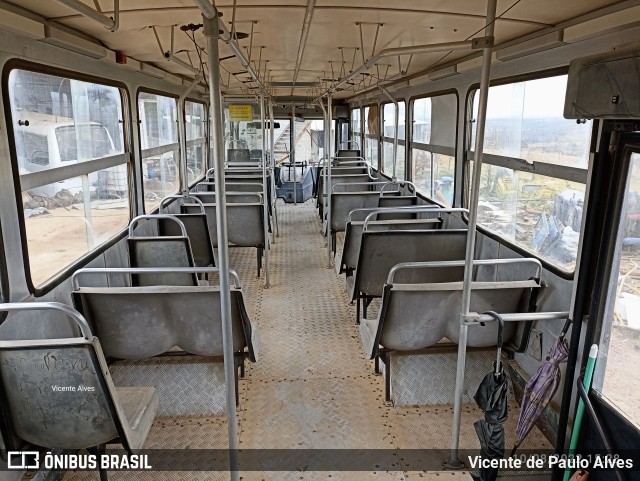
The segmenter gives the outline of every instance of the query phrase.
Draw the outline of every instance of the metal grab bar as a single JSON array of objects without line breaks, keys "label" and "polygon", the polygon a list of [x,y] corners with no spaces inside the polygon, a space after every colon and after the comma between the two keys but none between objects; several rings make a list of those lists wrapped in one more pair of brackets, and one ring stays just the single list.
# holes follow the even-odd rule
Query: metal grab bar
[{"label": "metal grab bar", "polygon": [[348,148],[349,144],[355,144],[358,150],[360,149],[359,143],[357,141],[353,140],[348,140],[340,143],[340,147],[341,146],[345,144],[346,144]]},{"label": "metal grab bar", "polygon": [[[235,196],[255,196],[258,204],[263,202],[263,193],[250,191],[246,192],[234,191],[224,193],[227,199],[231,199]],[[199,199],[203,206],[211,205],[215,205],[215,202],[210,202],[206,203],[200,198],[203,196],[214,196],[216,192],[208,191],[201,192],[195,192],[193,197]],[[239,202],[231,202],[231,204],[242,204]],[[191,205],[189,204],[183,204],[186,205]]]},{"label": "metal grab bar", "polygon": [[[377,185],[384,185],[388,183],[389,182],[378,181],[376,182],[359,182],[347,183],[349,182],[340,183],[340,182],[333,184],[331,193],[334,193],[335,187],[338,186],[345,186],[350,185],[348,186],[359,185],[370,185],[368,186]],[[359,174],[355,174],[353,175],[357,175]]]},{"label": "metal grab bar", "polygon": [[164,207],[165,201],[173,199],[192,199],[196,201],[196,203],[200,205],[201,209],[201,213],[204,214],[205,212],[204,205],[201,200],[194,195],[190,193],[186,193],[185,195],[172,195],[164,197],[161,201],[159,207],[159,213],[161,214]]},{"label": "metal grab bar", "polygon": [[331,160],[342,160],[340,161],[347,160],[354,160],[365,161],[364,157],[360,156],[347,156],[341,157],[337,156],[333,156],[332,158],[331,156]]},{"label": "metal grab bar", "polygon": [[468,213],[468,210],[463,208],[435,208],[428,206],[409,206],[397,208],[385,209],[384,208],[372,211],[365,219],[363,227],[363,232],[367,230],[368,223],[370,222],[372,217],[380,213],[396,213],[417,212],[440,213],[456,213],[454,212]]},{"label": "metal grab bar", "polygon": [[[569,311],[556,311],[554,312],[526,313],[508,313],[504,314],[500,313],[500,317],[506,322],[544,321],[557,320],[566,320],[569,316]],[[496,319],[489,315],[471,312],[461,320],[461,325],[471,325],[496,321]]]},{"label": "metal grab bar", "polygon": [[416,188],[414,184],[410,181],[403,181],[405,180],[399,181],[394,181],[392,180],[383,186],[380,192],[382,196],[382,194],[387,184],[388,185],[403,185],[405,184],[410,186],[413,187],[413,191],[414,197],[416,192]]},{"label": "metal grab bar", "polygon": [[[254,182],[232,182],[224,184],[227,186],[239,186],[237,185],[246,186],[255,186],[253,187],[259,186],[261,191],[246,191],[249,192],[255,192],[262,193],[263,189],[263,184]],[[216,192],[214,187],[214,190],[203,190],[199,189],[199,186],[207,186],[211,185],[215,186],[215,182],[201,182],[196,185],[196,189],[194,194],[210,192]],[[239,192],[237,191],[231,191],[228,193],[235,192]]]},{"label": "metal grab bar", "polygon": [[52,310],[64,313],[69,317],[74,320],[80,329],[83,337],[87,340],[91,340],[93,337],[88,323],[84,317],[76,310],[65,304],[57,302],[21,302],[19,303],[0,303],[0,312],[25,311],[35,311]]},{"label": "metal grab bar", "polygon": [[182,221],[173,215],[167,214],[146,214],[138,216],[131,220],[128,230],[130,238],[134,237],[134,228],[140,220],[165,219],[170,219],[177,223],[181,230],[182,236],[187,237],[186,229]]},{"label": "metal grab bar", "polygon": [[400,213],[408,210],[409,211],[419,209],[439,209],[442,207],[435,205],[425,205],[415,206],[417,205],[394,207],[382,207],[364,208],[360,208],[350,211],[349,216],[349,221],[352,222],[351,214],[355,212],[371,212],[375,211],[376,214],[382,211],[382,213],[386,212],[391,211],[391,213]]},{"label": "metal grab bar", "polygon": [[[393,282],[395,273],[402,269],[417,268],[459,267],[465,265],[465,260],[457,260],[455,261],[440,261],[418,262],[407,262],[398,264],[392,267],[389,273],[387,280],[389,284]],[[542,269],[542,264],[538,259],[532,258],[514,258],[510,259],[490,259],[474,260],[472,265],[500,265],[526,263],[530,263],[536,265],[536,277],[540,276]]]},{"label": "metal grab bar", "polygon": [[[577,385],[578,393],[584,404],[588,416],[593,423],[600,438],[604,445],[607,452],[612,453],[616,452],[612,448],[609,436],[606,433],[589,398],[588,393],[585,388],[583,382],[584,375],[580,375],[577,380]],[[615,474],[619,481],[623,481],[627,478],[622,475],[619,469],[614,468]]]},{"label": "metal grab bar", "polygon": [[[147,267],[143,268],[86,268],[80,269],[73,273],[71,279],[73,291],[77,290],[80,286],[77,279],[82,275],[101,274],[144,274],[167,273],[187,273],[202,274],[215,273],[220,274],[220,269],[216,267]],[[241,288],[239,277],[235,270],[229,268],[229,274],[233,277],[236,287]]]}]

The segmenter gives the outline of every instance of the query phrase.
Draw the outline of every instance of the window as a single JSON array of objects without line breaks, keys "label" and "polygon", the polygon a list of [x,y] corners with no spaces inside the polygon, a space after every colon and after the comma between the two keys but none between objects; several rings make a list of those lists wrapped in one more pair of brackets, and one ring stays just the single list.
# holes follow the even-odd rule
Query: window
[{"label": "window", "polygon": [[640,381],[640,371],[636,368],[640,362],[640,352],[637,341],[640,327],[640,298],[638,288],[638,269],[640,265],[640,252],[637,247],[640,234],[640,153],[631,153],[628,181],[617,236],[618,241],[612,269],[610,287],[596,366],[594,375],[593,388],[600,393],[630,420],[636,427],[640,427],[640,400],[636,387]]},{"label": "window", "polygon": [[455,154],[457,107],[457,96],[453,94],[446,94],[432,97],[416,99],[412,103],[413,118],[411,152],[412,164],[412,180],[418,190],[430,198],[444,205],[449,206],[453,204],[455,181]]},{"label": "window", "polygon": [[[386,103],[383,108],[383,124],[384,128],[383,133],[382,153],[383,157],[383,172],[392,177],[394,176],[393,161],[393,148],[395,132],[395,115],[396,111],[395,104],[391,103]],[[398,139],[395,174],[396,178],[403,181],[405,177],[405,131],[406,121],[405,102],[403,101],[398,103],[399,110]]]},{"label": "window", "polygon": [[206,149],[205,126],[206,122],[205,111],[205,104],[187,101],[185,103],[186,139],[187,143],[186,148],[187,156],[186,154],[188,178],[188,183],[191,184],[205,175],[206,171]]},{"label": "window", "polygon": [[[591,122],[580,123],[562,118],[567,76],[558,76],[492,87],[489,92],[483,163],[479,196],[478,223],[565,270],[571,272],[575,265],[584,199],[591,129]],[[473,121],[470,148],[475,146],[475,122]],[[474,120],[476,118],[478,99],[474,94],[473,103]],[[468,152],[467,158],[472,161],[474,153]]]},{"label": "window", "polygon": [[123,108],[123,92],[116,87],[23,70],[15,69],[10,72],[8,84],[17,164],[20,176],[27,247],[31,281],[34,286],[39,286],[88,252],[104,243],[126,227],[130,218],[129,195],[129,154],[125,152]]},{"label": "window", "polygon": [[378,139],[379,131],[378,106],[376,105],[364,108],[365,126],[365,161],[376,169],[378,168],[378,153],[379,143]]},{"label": "window", "polygon": [[177,126],[177,103],[176,99],[145,92],[141,92],[138,96],[138,114],[140,122],[141,155],[142,161],[145,212],[149,212],[158,205],[165,196],[177,193],[180,189],[179,150]]},{"label": "window", "polygon": [[[263,158],[262,152],[263,146],[263,131],[261,123],[261,112],[259,103],[247,103],[243,104],[224,104],[225,132],[225,160],[229,163],[245,163],[250,162],[257,163],[261,163]],[[299,133],[298,127],[294,125],[295,133]]]},{"label": "window", "polygon": [[[350,140],[357,142],[358,148],[360,148],[362,140],[361,137],[361,111],[360,107],[355,109],[351,110],[350,119],[351,117],[351,135]],[[356,146],[352,144],[349,148],[356,148]]]}]

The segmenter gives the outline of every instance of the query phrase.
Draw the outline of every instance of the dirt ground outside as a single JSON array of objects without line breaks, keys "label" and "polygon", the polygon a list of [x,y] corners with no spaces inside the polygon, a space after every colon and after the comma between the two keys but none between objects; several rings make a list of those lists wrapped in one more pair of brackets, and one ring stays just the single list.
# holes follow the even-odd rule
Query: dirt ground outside
[{"label": "dirt ground outside", "polygon": [[94,248],[107,241],[120,232],[128,225],[130,216],[128,203],[125,201],[111,204],[99,203],[92,203],[91,216],[91,223],[86,220],[83,205],[74,205],[50,209],[45,213],[24,219],[25,223],[32,281],[35,286],[41,285],[48,279]]}]

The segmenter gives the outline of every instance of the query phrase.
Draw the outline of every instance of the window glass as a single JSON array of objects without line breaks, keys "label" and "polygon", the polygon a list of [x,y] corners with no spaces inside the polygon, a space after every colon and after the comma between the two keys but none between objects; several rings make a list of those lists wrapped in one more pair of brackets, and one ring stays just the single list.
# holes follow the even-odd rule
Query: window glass
[{"label": "window glass", "polygon": [[[392,103],[388,103],[384,105],[383,113],[384,129],[383,136],[393,139],[395,130],[395,105]],[[398,140],[405,140],[405,126],[406,122],[405,103],[403,100],[402,102],[398,102],[399,108],[399,117]]]},{"label": "window glass", "polygon": [[[384,124],[382,152],[383,156],[383,170],[388,176],[393,176],[393,139],[395,135],[395,106],[392,102],[384,105],[383,112],[383,120]],[[405,147],[399,143],[397,149],[395,177],[400,180],[404,180],[405,176]],[[405,140],[405,129],[406,123],[405,102],[399,102],[399,110],[398,141]]]},{"label": "window glass", "polygon": [[376,104],[365,108],[364,112],[365,130],[365,160],[375,168],[378,168],[378,153],[379,145],[378,141],[379,135],[379,127],[378,108]]},{"label": "window glass", "polygon": [[437,154],[427,150],[412,148],[413,179],[416,189],[430,198],[444,205],[449,206],[453,205],[455,166],[455,158],[444,154]]},{"label": "window glass", "polygon": [[637,393],[640,382],[640,372],[637,367],[640,363],[640,351],[638,347],[638,334],[640,330],[640,298],[638,269],[640,265],[640,220],[640,153],[632,153],[627,190],[619,227],[616,256],[612,272],[608,305],[606,311],[594,376],[593,387],[598,391],[633,423],[636,427],[640,427],[640,398]]},{"label": "window glass", "polygon": [[[563,114],[567,77],[564,75],[491,87],[489,91],[484,146],[485,153],[525,159],[531,162],[541,162],[586,169],[588,164],[590,140],[592,121],[580,124],[574,120],[564,119]],[[473,150],[475,143],[476,122],[474,121],[469,149]],[[474,95],[473,119],[477,118],[479,95]]]},{"label": "window glass", "polygon": [[452,205],[455,185],[455,143],[457,111],[457,98],[455,94],[446,94],[433,97],[416,99],[412,104],[413,113],[412,136],[412,180],[418,190],[430,198],[446,206]]},{"label": "window glass", "polygon": [[[516,170],[519,164],[513,161],[513,169],[491,165],[491,157],[485,157],[483,161],[479,199],[479,223],[567,271],[573,271],[577,254],[586,184],[565,180],[566,167],[584,169],[588,167],[591,127],[591,121],[580,124],[562,117],[567,76],[559,76],[490,87],[488,101],[484,152],[504,157],[522,159],[532,163],[553,164],[559,166],[555,177]],[[475,121],[473,124],[470,150],[475,146]],[[479,100],[474,96],[474,119]]]},{"label": "window glass", "polygon": [[574,271],[579,239],[585,192],[585,184],[505,168],[483,163],[479,195],[478,214],[478,223],[516,244],[555,264],[566,271]]},{"label": "window glass", "polygon": [[[358,149],[361,145],[361,111],[360,107],[355,109],[351,110],[351,136],[350,140],[354,141],[358,143]],[[352,148],[355,148],[355,145],[351,145]]]},{"label": "window glass", "polygon": [[[124,154],[123,92],[117,88],[63,77],[15,69],[11,71],[9,77],[9,92],[15,147],[20,178],[31,280],[37,287],[88,252],[102,244],[124,229],[130,220],[128,157],[118,155]],[[77,171],[70,178],[67,167],[83,163],[83,172],[79,177]]]},{"label": "window glass", "polygon": [[[281,163],[290,161],[291,143],[291,119],[275,119],[274,126],[274,156],[276,165],[280,165]],[[324,143],[322,147],[324,148]]]},{"label": "window glass", "polygon": [[413,127],[412,138],[413,142],[416,142],[428,144],[430,142],[431,132],[431,126],[432,104],[431,98],[422,98],[420,99],[416,99],[413,103]]},{"label": "window glass", "polygon": [[254,162],[258,163],[262,161],[262,134],[260,104],[256,103],[246,103],[244,104],[225,104],[224,110],[225,114],[225,159],[228,164]]},{"label": "window glass", "polygon": [[205,130],[205,124],[206,120],[205,115],[205,104],[185,101],[185,110],[187,150],[187,168],[189,185],[206,175],[206,156],[205,151],[206,147]]},{"label": "window glass", "polygon": [[178,147],[177,116],[177,103],[176,99],[145,92],[141,92],[138,97],[138,113],[140,121],[140,132],[145,204],[145,211],[149,212],[158,205],[165,196],[177,193],[180,188],[180,175],[178,165],[179,156]]}]

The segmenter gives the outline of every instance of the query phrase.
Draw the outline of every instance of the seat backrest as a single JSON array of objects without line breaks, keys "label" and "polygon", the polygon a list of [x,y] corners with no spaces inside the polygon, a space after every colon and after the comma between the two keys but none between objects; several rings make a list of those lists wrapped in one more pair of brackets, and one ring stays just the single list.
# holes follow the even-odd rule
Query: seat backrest
[{"label": "seat backrest", "polygon": [[8,410],[14,435],[23,440],[38,446],[63,449],[77,449],[97,446],[118,438],[120,434],[117,426],[120,414],[114,387],[109,376],[104,376],[108,369],[97,339],[71,338],[72,339],[0,341],[0,367],[3,403]]},{"label": "seat backrest", "polygon": [[368,174],[347,174],[333,175],[332,171],[329,193],[333,191],[333,187],[337,184],[356,184],[351,187],[347,185],[341,185],[340,188],[341,191],[361,191],[366,190],[362,183],[368,183],[373,182]]},{"label": "seat backrest", "polygon": [[[256,192],[260,193],[264,191],[263,183],[252,180],[251,182],[247,181],[243,181],[225,182],[225,188],[226,192]],[[196,185],[193,195],[199,194],[205,192],[215,192],[215,182],[207,182],[203,181]],[[270,187],[268,183],[266,187]]]},{"label": "seat backrest", "polygon": [[[394,208],[410,206],[417,206],[417,196],[396,196],[392,195],[390,196],[387,195],[379,197],[379,208]],[[382,213],[377,216],[377,220],[396,219],[402,218],[407,219],[414,219],[417,217],[416,213],[398,214],[400,213],[388,214],[384,214]]]},{"label": "seat backrest", "polygon": [[[127,238],[131,267],[194,267],[194,261],[189,238],[184,236],[168,236],[164,237],[131,237]],[[181,285],[186,286],[198,284],[197,278],[194,274],[182,273],[147,273],[132,275],[132,285],[137,286],[168,285]],[[197,211],[200,212],[200,206]]]},{"label": "seat backrest", "polygon": [[255,183],[262,184],[264,180],[262,173],[258,174],[252,173],[225,173],[225,184],[234,183]]},{"label": "seat backrest", "polygon": [[360,149],[342,149],[337,151],[337,157],[360,157],[361,153]]},{"label": "seat backrest", "polygon": [[353,210],[361,208],[373,208],[378,206],[378,200],[381,195],[377,192],[365,191],[367,192],[335,192],[330,195],[331,207],[331,230],[335,232],[340,232],[344,231],[349,217],[349,213]]},{"label": "seat backrest", "polygon": [[[194,265],[198,267],[215,266],[215,261],[213,251],[213,245],[211,241],[206,214],[201,212],[188,214],[184,213],[180,214],[172,214],[183,223],[186,229],[192,251]],[[158,219],[158,232],[160,236],[180,236],[180,229],[177,224],[166,219]]]},{"label": "seat backrest", "polygon": [[[458,282],[397,284],[385,285],[382,304],[372,355],[374,355],[378,345],[395,350],[417,350],[432,346],[445,337],[457,343],[459,339],[463,281]],[[470,310],[474,312],[496,311],[504,313],[527,312],[526,300],[533,289],[539,288],[539,284],[533,280],[509,282],[472,282]],[[469,347],[483,347],[496,346],[498,323],[488,323],[484,326],[478,325],[469,326],[467,342]],[[513,335],[516,329],[515,323],[505,323],[504,336],[505,342]]]},{"label": "seat backrest", "polygon": [[238,162],[250,162],[250,153],[249,149],[239,148],[227,148],[227,162],[231,163]]},{"label": "seat backrest", "polygon": [[[261,192],[251,192],[247,193],[243,192],[226,192],[226,203],[261,203],[263,196]],[[196,197],[206,204],[216,204],[215,196],[215,192],[198,192],[191,195]]]},{"label": "seat backrest", "polygon": [[[90,323],[93,331],[101,340],[104,352],[108,356],[120,359],[143,359],[161,354],[176,346],[190,353],[203,356],[223,356],[220,292],[219,287],[207,286],[150,286],[152,287],[108,288],[79,287],[73,293],[74,304]],[[248,347],[250,357],[255,360],[251,338],[251,325],[245,308],[241,289],[234,286],[231,290],[231,299],[233,350],[237,353]]]},{"label": "seat backrest", "polygon": [[[361,244],[364,221],[347,221],[342,254],[340,273],[342,273],[349,269],[351,270],[356,268]],[[368,222],[368,230],[373,231],[404,230],[424,230],[439,229],[443,222],[437,217],[432,219],[409,219],[411,220],[400,219]]]},{"label": "seat backrest", "polygon": [[[227,218],[228,240],[231,244],[241,247],[262,247],[265,245],[264,226],[264,209],[262,203],[227,203]],[[216,204],[205,203],[204,206],[211,239],[214,247],[218,247],[217,235],[216,212]],[[199,212],[200,207],[196,205],[185,204],[183,208],[186,213]]]},{"label": "seat backrest", "polygon": [[[457,260],[464,259],[465,255],[467,231],[463,229],[455,230],[438,230],[409,230],[367,231],[363,233],[356,269],[354,292],[354,297],[360,293],[367,296],[380,297],[388,275],[392,267],[399,263],[410,262]],[[463,270],[462,268],[448,270],[446,275],[453,276],[448,278],[442,278],[441,281],[458,280]],[[410,279],[413,283],[418,280]]]}]

